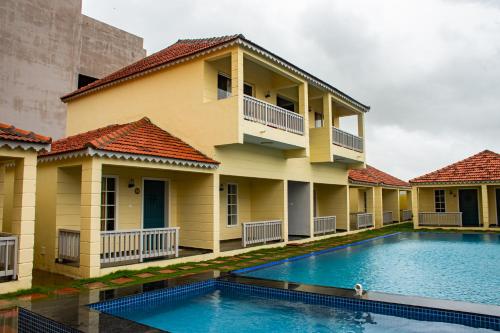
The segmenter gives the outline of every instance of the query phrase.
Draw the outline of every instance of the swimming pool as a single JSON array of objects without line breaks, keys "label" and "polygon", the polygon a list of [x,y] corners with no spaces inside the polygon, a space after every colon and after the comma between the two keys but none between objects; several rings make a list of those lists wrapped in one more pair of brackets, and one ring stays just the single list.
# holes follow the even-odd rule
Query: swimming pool
[{"label": "swimming pool", "polygon": [[391,332],[411,333],[416,332],[491,332],[491,329],[477,327],[500,328],[500,319],[482,318],[482,324],[473,327],[472,322],[482,316],[459,315],[451,312],[430,310],[398,305],[383,305],[373,302],[285,290],[248,285],[218,280],[209,280],[190,285],[152,292],[90,305],[94,309],[156,328],[172,332],[277,332],[366,332],[370,333]]},{"label": "swimming pool", "polygon": [[246,269],[235,272],[245,276],[345,288],[351,288],[357,283],[361,283],[365,289],[390,293],[500,305],[500,234],[467,234],[423,233],[402,233],[363,242],[362,244],[347,246],[337,250],[307,257],[302,259],[285,261],[280,264],[256,270]]}]

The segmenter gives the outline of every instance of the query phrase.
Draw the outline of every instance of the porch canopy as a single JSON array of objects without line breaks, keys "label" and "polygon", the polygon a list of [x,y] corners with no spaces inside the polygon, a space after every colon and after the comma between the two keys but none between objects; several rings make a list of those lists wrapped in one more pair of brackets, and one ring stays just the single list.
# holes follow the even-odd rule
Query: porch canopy
[{"label": "porch canopy", "polygon": [[442,168],[411,180],[413,201],[418,215],[414,221],[415,226],[488,228],[499,225],[500,209],[500,154],[489,150],[484,151]]},{"label": "porch canopy", "polygon": [[[43,177],[45,201],[44,210],[48,213],[39,215],[45,230],[40,230],[41,238],[47,241],[45,259],[41,261],[41,268],[57,271],[63,270],[66,274],[84,277],[98,276],[103,274],[102,268],[180,256],[184,253],[203,253],[214,249],[215,236],[214,231],[215,199],[218,194],[218,181],[213,173],[219,163],[154,124],[147,118],[126,124],[112,125],[55,141],[51,152],[40,154],[40,173]],[[57,259],[58,263],[69,263],[73,268],[62,268],[53,262]]]}]

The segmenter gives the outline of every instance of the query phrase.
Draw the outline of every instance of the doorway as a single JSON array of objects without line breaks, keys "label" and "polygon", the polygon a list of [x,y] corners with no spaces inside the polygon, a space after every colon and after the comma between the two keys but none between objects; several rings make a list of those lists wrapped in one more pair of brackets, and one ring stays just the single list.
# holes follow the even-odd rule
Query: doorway
[{"label": "doorway", "polygon": [[288,232],[289,236],[306,237],[310,237],[310,190],[311,192],[310,184],[306,182],[288,181]]},{"label": "doorway", "polygon": [[475,227],[479,226],[479,221],[478,198],[478,194],[476,189],[459,189],[459,209],[462,213],[462,225],[464,226]]},{"label": "doorway", "polygon": [[143,179],[143,228],[147,229],[168,227],[168,187],[168,182],[164,180],[152,179]]}]

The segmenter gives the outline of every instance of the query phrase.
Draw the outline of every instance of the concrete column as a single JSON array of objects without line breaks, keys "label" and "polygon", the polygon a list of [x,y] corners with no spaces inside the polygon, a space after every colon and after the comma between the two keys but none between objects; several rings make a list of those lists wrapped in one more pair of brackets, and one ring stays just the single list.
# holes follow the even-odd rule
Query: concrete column
[{"label": "concrete column", "polygon": [[5,165],[0,165],[0,231],[4,231],[3,228],[3,214],[4,206],[5,188],[5,183],[4,185],[5,179]]},{"label": "concrete column", "polygon": [[483,228],[489,228],[490,223],[489,222],[489,207],[488,192],[487,185],[481,185],[481,200],[482,220]]},{"label": "concrete column", "polygon": [[372,193],[373,207],[373,212],[375,221],[374,226],[375,224],[375,228],[379,228],[383,226],[383,207],[382,188],[380,187],[372,187],[371,190],[373,194]]},{"label": "concrete column", "polygon": [[309,185],[309,208],[310,206],[309,213],[309,233],[310,237],[314,237],[314,182],[310,182]]},{"label": "concrete column", "polygon": [[414,228],[417,228],[419,224],[419,209],[418,192],[418,188],[416,187],[412,187],[411,192],[411,207],[413,216],[413,220]]},{"label": "concrete column", "polygon": [[12,217],[11,232],[18,236],[18,249],[18,289],[27,288],[31,287],[34,248],[35,206],[36,178],[36,171],[37,157],[36,153],[31,153],[26,155],[23,159],[16,160],[14,180],[14,191]]},{"label": "concrete column", "polygon": [[217,173],[213,175],[213,230],[212,228],[213,235],[213,253],[217,256],[220,252],[220,195],[219,191],[220,183],[220,174]]},{"label": "concrete column", "polygon": [[282,229],[283,235],[283,240],[288,243],[288,181],[286,180],[282,180],[284,181],[281,181],[282,186],[282,190],[283,210],[283,231]]},{"label": "concrete column", "polygon": [[88,158],[82,164],[81,189],[81,215],[80,253],[80,273],[83,278],[98,277],[100,270],[100,215],[102,164],[97,158]]}]

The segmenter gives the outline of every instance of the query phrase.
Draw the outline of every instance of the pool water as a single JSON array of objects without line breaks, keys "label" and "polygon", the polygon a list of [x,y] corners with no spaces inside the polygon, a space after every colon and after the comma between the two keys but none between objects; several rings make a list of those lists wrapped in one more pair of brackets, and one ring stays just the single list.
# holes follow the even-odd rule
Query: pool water
[{"label": "pool water", "polygon": [[500,234],[463,234],[431,233],[402,233],[393,236],[381,238],[358,245],[349,246],[342,249],[244,273],[242,275],[268,279],[283,280],[307,284],[351,288],[357,283],[361,283],[364,289],[392,293],[500,305]]},{"label": "pool water", "polygon": [[399,317],[347,310],[328,306],[304,303],[300,301],[291,301],[270,298],[263,295],[250,294],[227,288],[212,288],[208,290],[201,290],[195,293],[134,306],[129,306],[107,311],[108,313],[153,327],[175,333],[180,332],[194,333],[199,332],[271,332],[275,333],[286,332],[349,332],[380,333],[447,332],[451,333],[470,332],[491,332],[491,330],[470,327],[461,325],[438,322],[413,320]]}]

